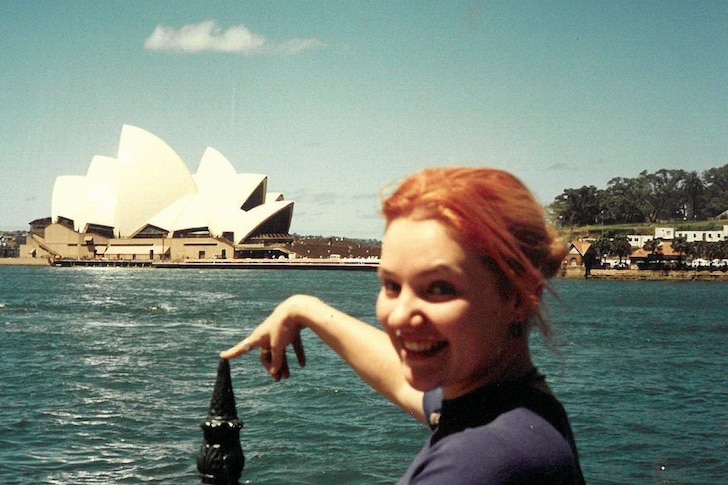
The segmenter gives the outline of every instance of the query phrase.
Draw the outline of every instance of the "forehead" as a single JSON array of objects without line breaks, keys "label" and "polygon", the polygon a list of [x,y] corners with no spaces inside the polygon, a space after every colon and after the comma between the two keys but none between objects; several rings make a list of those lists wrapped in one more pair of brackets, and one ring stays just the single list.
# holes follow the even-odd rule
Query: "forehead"
[{"label": "forehead", "polygon": [[439,221],[432,219],[416,219],[407,217],[393,220],[388,226],[383,239],[381,260],[380,264],[402,263],[416,259],[419,261],[426,260],[448,261],[453,263],[477,257],[470,249],[453,237],[449,228]]},{"label": "forehead", "polygon": [[401,217],[391,221],[387,226],[384,236],[383,245],[399,245],[402,241],[417,240],[422,240],[444,242],[455,241],[450,233],[449,228],[439,221],[434,219],[427,218]]},{"label": "forehead", "polygon": [[502,275],[495,264],[487,258],[481,257],[477,251],[462,243],[452,236],[448,227],[438,221],[431,219],[417,219],[403,218],[392,221],[385,233],[379,267],[380,276],[415,280],[434,277],[455,278],[462,284],[480,288],[483,292],[497,287],[503,293],[506,287],[501,279]]}]

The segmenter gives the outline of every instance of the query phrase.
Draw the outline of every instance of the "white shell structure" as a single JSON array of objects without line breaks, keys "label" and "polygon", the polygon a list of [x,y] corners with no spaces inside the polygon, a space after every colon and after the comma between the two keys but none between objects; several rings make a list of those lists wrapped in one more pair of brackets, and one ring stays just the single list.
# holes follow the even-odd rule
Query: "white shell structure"
[{"label": "white shell structure", "polygon": [[85,210],[77,212],[76,223],[78,227],[86,228],[89,222],[106,227],[113,227],[117,200],[117,182],[119,165],[114,157],[95,156],[92,160],[86,176],[86,191],[77,193],[76,198],[80,200],[80,206]]},{"label": "white shell structure", "polygon": [[234,238],[233,243],[242,243],[250,237],[266,233],[288,234],[290,226],[294,201],[286,201],[280,193],[267,193],[267,176],[260,174],[238,174],[227,158],[213,148],[207,148],[203,155],[196,174],[191,174],[183,160],[162,140],[145,130],[125,124],[121,133],[117,158],[97,156],[91,160],[86,176],[58,176],[55,182],[52,199],[52,220],[72,223],[76,232],[88,232],[91,228],[100,227],[113,232],[115,237],[133,237],[145,229],[165,234],[169,237],[189,233],[204,234],[214,237]]}]

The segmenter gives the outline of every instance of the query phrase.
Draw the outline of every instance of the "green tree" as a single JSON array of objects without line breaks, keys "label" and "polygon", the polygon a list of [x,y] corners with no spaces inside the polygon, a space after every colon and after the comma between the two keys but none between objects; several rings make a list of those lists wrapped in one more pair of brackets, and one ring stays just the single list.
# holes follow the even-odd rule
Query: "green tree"
[{"label": "green tree", "polygon": [[598,264],[601,265],[604,256],[612,254],[612,241],[608,238],[604,237],[600,237],[594,242],[590,248],[593,252],[595,260],[598,260]]},{"label": "green tree", "polygon": [[717,249],[718,259],[728,259],[728,241],[724,240],[716,243],[712,243],[717,245]]},{"label": "green tree", "polygon": [[685,172],[681,170],[673,170],[661,169],[654,173],[643,171],[635,178],[628,178],[616,177],[609,181],[607,190],[603,197],[605,212],[608,216],[609,222],[639,222],[654,223],[659,220],[675,218],[682,210],[680,194],[677,188],[685,177]]},{"label": "green tree", "polygon": [[639,214],[643,222],[654,223],[661,219],[669,219],[674,217],[676,212],[680,207],[678,193],[676,189],[684,177],[685,172],[681,170],[673,170],[661,169],[654,173],[643,171],[635,178],[614,178],[609,183],[611,190],[608,201],[616,206],[609,208],[615,213],[625,213],[630,219]]},{"label": "green tree", "polygon": [[720,259],[728,259],[728,241],[721,241],[719,242],[707,243],[704,245],[705,253],[705,258],[711,260]]},{"label": "green tree", "polygon": [[662,241],[658,239],[653,239],[648,241],[643,245],[643,249],[649,253],[647,260],[654,262],[661,262],[663,258],[662,249]]},{"label": "green tree", "polygon": [[694,258],[700,258],[704,259],[707,258],[707,252],[706,247],[708,243],[701,241],[696,241],[690,244],[692,245],[690,251],[690,255]]},{"label": "green tree", "polygon": [[653,255],[657,254],[661,246],[662,242],[658,239],[653,239],[646,241],[643,246],[643,249]]},{"label": "green tree", "polygon": [[619,261],[622,262],[622,259],[628,257],[633,251],[631,244],[626,236],[616,236],[612,241],[611,248],[612,254],[613,254],[619,257]]},{"label": "green tree", "polygon": [[576,226],[590,225],[598,223],[614,224],[623,223],[656,223],[660,221],[680,219],[700,220],[718,215],[728,209],[728,165],[704,171],[702,178],[694,171],[661,169],[654,173],[650,173],[644,170],[635,178],[615,177],[608,182],[606,189],[601,190],[593,186],[583,186],[578,189],[564,189],[563,193],[555,198],[548,208],[554,219],[560,221],[563,225]]},{"label": "green tree", "polygon": [[677,236],[672,241],[672,246],[673,250],[678,254],[678,262],[682,262],[684,256],[688,254],[690,250],[690,244],[685,237],[681,236]]},{"label": "green tree", "polygon": [[600,216],[601,212],[601,192],[593,185],[591,186],[583,186],[578,189],[565,189],[561,195],[557,196],[549,208],[558,219],[564,224],[571,226],[580,226],[593,224],[601,222]]},{"label": "green tree", "polygon": [[677,189],[685,177],[685,172],[682,170],[673,170],[661,169],[651,175],[645,171],[640,173],[641,201],[644,205],[647,211],[647,222],[654,223],[660,220],[672,219],[676,217],[681,211],[679,194]]},{"label": "green tree", "polygon": [[605,214],[605,222],[610,223],[640,223],[646,221],[646,217],[638,204],[634,179],[615,177],[609,181],[603,197]]},{"label": "green tree", "polygon": [[704,219],[705,194],[706,188],[704,183],[697,172],[693,171],[686,174],[683,180],[680,188],[684,202],[684,218],[688,220],[693,220]]},{"label": "green tree", "polygon": [[714,168],[707,170],[703,173],[703,177],[705,185],[705,190],[704,194],[706,215],[709,217],[716,217],[724,211],[728,209],[728,164],[719,168]]}]

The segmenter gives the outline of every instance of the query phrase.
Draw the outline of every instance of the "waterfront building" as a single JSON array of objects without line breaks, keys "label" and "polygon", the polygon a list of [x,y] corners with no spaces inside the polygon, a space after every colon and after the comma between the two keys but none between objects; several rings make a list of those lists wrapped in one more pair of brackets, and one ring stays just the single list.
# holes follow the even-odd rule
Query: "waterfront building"
[{"label": "waterfront building", "polygon": [[691,230],[677,230],[667,227],[659,227],[655,228],[655,234],[653,239],[671,240],[677,237],[685,238],[687,242],[720,242],[728,239],[728,225],[724,225],[722,230],[703,231]]},{"label": "waterfront building", "polygon": [[675,233],[677,237],[681,237],[685,238],[687,242],[719,242],[728,240],[728,225],[724,226],[722,231],[691,231],[693,230],[683,231],[679,230]]},{"label": "waterfront building", "polygon": [[45,257],[51,259],[164,260],[209,259],[233,259],[263,253],[270,256],[287,256],[287,251],[274,249],[293,240],[289,234],[294,202],[286,200],[280,192],[269,192],[267,175],[238,172],[221,153],[211,147],[206,149],[194,174],[190,172],[178,154],[162,140],[141,128],[126,125],[122,128],[117,157],[94,156],[85,176],[65,175],[57,177],[53,188],[51,216],[31,221],[31,235],[20,249],[21,257]]}]

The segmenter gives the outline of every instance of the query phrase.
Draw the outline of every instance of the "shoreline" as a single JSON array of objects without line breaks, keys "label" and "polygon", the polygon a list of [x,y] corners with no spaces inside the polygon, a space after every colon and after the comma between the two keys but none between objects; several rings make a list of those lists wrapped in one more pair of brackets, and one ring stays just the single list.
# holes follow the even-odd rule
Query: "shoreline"
[{"label": "shoreline", "polygon": [[150,265],[156,269],[270,269],[293,270],[327,270],[360,271],[376,271],[379,264],[368,260],[354,261],[327,259],[259,260],[250,260],[209,261],[165,262],[155,262]]},{"label": "shoreline", "polygon": [[174,262],[170,261],[128,260],[75,260],[63,259],[52,262],[42,258],[0,258],[0,266],[54,267],[123,268],[180,269],[248,269],[323,270],[376,271],[378,267],[378,262],[370,260],[335,259],[325,258],[320,259],[308,258],[299,258],[284,260],[261,259],[219,260],[190,260]]},{"label": "shoreline", "polygon": [[0,258],[0,267],[5,266],[35,266],[33,267],[51,266],[50,262],[44,258],[19,257],[17,258]]},{"label": "shoreline", "polygon": [[[277,260],[206,260],[175,262],[127,261],[75,260],[59,260],[53,264],[44,258],[0,258],[0,267],[142,267],[156,269],[248,269],[313,270],[367,271],[376,271],[378,263],[365,260],[359,261],[303,258],[283,261]],[[586,277],[583,268],[569,268],[555,277],[561,279],[632,281],[697,281],[728,282],[728,272],[719,271],[677,270],[664,271],[660,270],[635,270],[593,269]]]},{"label": "shoreline", "polygon": [[556,278],[568,279],[597,280],[630,281],[701,281],[728,282],[728,272],[716,271],[680,270],[638,270],[632,269],[626,270],[604,269],[592,269],[589,275],[585,277],[585,272],[583,268],[577,269],[568,269]]}]

